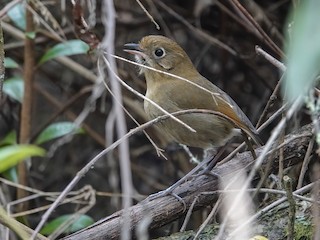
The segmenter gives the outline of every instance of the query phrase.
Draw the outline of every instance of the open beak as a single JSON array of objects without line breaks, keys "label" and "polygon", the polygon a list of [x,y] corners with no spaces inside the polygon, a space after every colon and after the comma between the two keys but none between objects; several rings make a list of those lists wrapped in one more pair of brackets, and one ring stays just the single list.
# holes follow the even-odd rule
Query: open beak
[{"label": "open beak", "polygon": [[141,51],[139,44],[133,43],[128,43],[124,45],[124,51],[134,54],[138,51],[138,52],[142,52]]},{"label": "open beak", "polygon": [[124,45],[124,49],[123,49],[124,51],[134,55],[140,56],[141,58],[146,59],[146,55],[143,52],[139,45],[140,44],[132,43],[128,43]]}]

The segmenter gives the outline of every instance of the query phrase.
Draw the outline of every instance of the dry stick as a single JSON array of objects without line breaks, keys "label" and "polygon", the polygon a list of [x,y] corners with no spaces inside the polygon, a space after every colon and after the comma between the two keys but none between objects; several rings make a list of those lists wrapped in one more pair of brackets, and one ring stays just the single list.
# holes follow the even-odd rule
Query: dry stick
[{"label": "dry stick", "polygon": [[[284,160],[284,150],[283,148],[279,148],[279,164],[278,162],[279,166],[278,173],[278,178],[281,179],[283,178],[284,166],[283,162]],[[285,136],[285,129],[282,129],[281,133],[279,135],[279,140],[278,138],[279,145],[283,144]],[[284,113],[283,112],[282,117],[284,117]],[[267,175],[267,172],[264,174]],[[279,183],[280,183],[282,182],[280,180]],[[280,185],[281,188],[281,183]]]},{"label": "dry stick", "polygon": [[[255,188],[251,188],[246,190],[248,192],[256,192],[257,190],[261,193],[265,193],[278,194],[287,196],[287,195],[286,191],[282,190],[273,189],[265,188],[261,188],[259,189]],[[305,197],[295,193],[292,193],[293,197],[294,197],[300,200],[305,201],[316,204],[320,205],[320,201],[317,201],[311,198]],[[238,192],[241,190],[234,189],[230,189],[228,190],[217,190],[210,192],[203,192],[198,195],[211,194],[209,195],[216,194],[226,193],[233,192]]]},{"label": "dry stick", "polygon": [[[131,196],[133,192],[132,174],[130,164],[129,143],[127,139],[126,139],[120,143],[119,148],[120,171],[121,181],[121,187],[125,197],[121,199],[124,211],[124,216],[122,228],[121,233],[121,239],[126,240],[131,239],[131,230],[130,232],[131,224],[130,213],[126,210],[133,204]],[[117,134],[119,139],[123,137],[127,133],[127,129],[124,112],[122,108],[122,96],[121,87],[115,76],[118,76],[117,71],[116,61],[112,56],[108,55],[107,57],[108,67],[108,73],[110,81],[111,89],[115,97],[115,101],[113,102],[115,111],[117,124],[116,125]],[[109,0],[104,0],[102,5],[102,9],[104,13],[102,16],[102,22],[104,26],[105,31],[105,35],[101,45],[105,47],[109,53],[114,54],[115,30],[116,29],[115,22],[116,15],[113,1]]]},{"label": "dry stick", "polygon": [[167,11],[167,12],[178,20],[191,30],[197,34],[196,37],[200,37],[199,36],[208,41],[212,44],[217,46],[225,50],[231,54],[231,55],[236,56],[237,54],[237,52],[233,49],[219,40],[211,36],[205,32],[200,30],[192,25],[188,22],[181,16],[165,4],[161,1],[156,1],[154,2]]},{"label": "dry stick", "polygon": [[253,32],[253,30],[248,28],[248,21],[245,20],[247,19],[243,19],[239,18],[239,16],[235,14],[235,13],[230,10],[224,5],[217,0],[215,0],[215,4],[224,12],[231,18],[237,22],[243,27],[249,30],[249,31]]},{"label": "dry stick", "polygon": [[[277,98],[277,95],[279,91],[282,80],[283,82],[284,76],[283,74],[282,76],[275,87],[259,119],[256,125],[257,127],[261,125],[262,122],[266,116],[269,110],[269,109]],[[264,57],[270,62],[274,64],[277,67],[283,72],[285,72],[286,68],[283,64],[264,51],[259,47],[256,47],[257,54],[261,54]]]},{"label": "dry stick", "polygon": [[199,198],[201,194],[197,195],[199,196],[196,196],[189,208],[184,220],[184,221],[179,231],[181,232],[185,231],[186,228],[189,220],[191,216],[195,205]]},{"label": "dry stick", "polygon": [[[34,40],[30,38],[26,37],[25,39],[24,58],[24,67],[23,71],[24,85],[24,93],[21,110],[20,117],[20,124],[19,143],[24,144],[29,143],[30,140],[31,126],[32,121],[31,116],[32,116],[33,90],[35,57]],[[22,161],[17,165],[18,173],[18,182],[26,186],[28,181],[26,161]],[[33,15],[28,9],[27,4],[26,5],[26,32],[33,32],[34,28]],[[18,188],[17,195],[17,199],[27,196],[27,192],[26,192]],[[27,207],[26,203],[20,206],[20,210],[25,210]]]},{"label": "dry stick", "polygon": [[201,233],[204,229],[209,223],[213,217],[214,215],[217,211],[218,207],[219,207],[221,202],[222,202],[222,197],[220,196],[216,203],[215,204],[215,205],[208,216],[207,216],[206,220],[202,223],[193,239],[195,240]]},{"label": "dry stick", "polygon": [[310,141],[308,146],[307,151],[305,155],[301,169],[299,176],[297,187],[297,189],[301,188],[302,186],[305,174],[308,168],[309,163],[311,159],[310,156],[312,152],[314,144],[315,138],[313,137]]},{"label": "dry stick", "polygon": [[286,71],[286,66],[281,62],[276,59],[268,53],[264,51],[261,47],[257,45],[255,48],[256,52],[258,55],[262,55],[262,56],[276,67],[283,72]]},{"label": "dry stick", "polygon": [[[235,236],[238,232],[240,230],[248,224],[249,224],[264,214],[287,200],[287,197],[283,197],[281,198],[262,209],[251,217],[250,219],[245,222],[231,233],[230,232],[228,240],[234,239]],[[311,190],[316,184],[320,182],[320,180],[317,181],[312,183],[311,183],[293,192],[293,194],[303,194]]]},{"label": "dry stick", "polygon": [[159,25],[154,19],[152,16],[143,5],[140,1],[141,0],[136,0],[136,1],[145,13],[149,18],[154,25],[155,25],[157,30],[160,30],[160,26]]},{"label": "dry stick", "polygon": [[[121,142],[130,137],[136,133],[158,122],[166,119],[170,117],[169,115],[163,115],[152,120],[136,128],[132,129],[121,138],[116,141],[98,154],[92,159],[79,171],[78,171],[76,175],[72,180],[65,188],[57,198],[52,204],[50,208],[42,215],[41,220],[38,224],[34,232],[34,236],[37,232],[38,233],[45,223],[53,211],[66,196],[86,173],[90,170],[99,159],[110,151],[117,147]],[[193,113],[198,113],[211,114],[223,117],[221,113],[213,111],[193,109],[189,110],[185,110],[173,113],[174,116]]]},{"label": "dry stick", "polygon": [[5,59],[4,45],[4,41],[2,28],[1,21],[0,22],[0,101],[2,100],[3,94],[3,84],[5,76],[4,57]]},{"label": "dry stick", "polygon": [[[320,239],[320,206],[315,204],[313,204],[311,209],[313,218],[314,232],[313,236],[314,238],[312,239]],[[320,187],[320,183],[318,180],[313,187],[312,189],[312,193],[313,197],[316,201],[319,201],[320,197],[320,193],[319,191]],[[319,170],[317,170],[316,177],[319,178]]]},{"label": "dry stick", "polygon": [[[41,193],[41,191],[38,193],[36,193],[28,196],[22,199],[14,200],[7,204],[7,212],[11,214],[9,215],[15,218],[22,216],[34,214],[43,211],[47,210],[50,206],[50,204],[39,207],[22,212],[16,213],[12,213],[12,210],[11,212],[12,207],[23,202],[32,200],[38,198],[43,197],[47,200],[52,202],[57,198],[54,196],[59,196],[60,192],[52,192],[44,193],[46,192]],[[83,194],[84,191],[88,191],[87,189],[90,187],[86,186],[81,189],[77,191],[68,192],[71,197],[66,198],[61,204],[63,204],[77,202],[79,198],[79,195]],[[26,187],[19,187],[22,188],[28,190]],[[39,190],[34,190],[31,192],[35,192]],[[14,186],[14,184],[10,184],[8,185]]]},{"label": "dry stick", "polygon": [[282,51],[271,39],[264,31],[260,26],[254,19],[248,11],[240,4],[238,0],[229,0],[230,3],[237,8],[258,31],[262,36],[271,49],[272,49],[281,57],[285,56],[284,55],[284,53]]},{"label": "dry stick", "polygon": [[289,203],[289,220],[288,233],[287,240],[293,240],[294,238],[294,234],[295,216],[296,209],[295,205],[295,201],[292,192],[292,179],[288,176],[287,175],[283,177],[283,184],[287,194],[287,198]]},{"label": "dry stick", "polygon": [[279,41],[284,42],[284,38],[282,34],[276,27],[274,24],[273,20],[270,20],[269,15],[268,13],[273,11],[271,6],[267,11],[266,11],[255,2],[251,1],[246,1],[242,2],[250,12],[253,12],[252,15],[262,17],[262,23],[259,25],[264,25],[266,29],[270,32],[270,36],[271,35],[278,37]]},{"label": "dry stick", "polygon": [[[301,97],[298,97],[294,102],[291,107],[288,111],[285,118],[281,119],[281,120],[276,127],[272,133],[261,153],[255,162],[254,165],[247,178],[237,197],[235,198],[235,202],[239,201],[240,198],[242,198],[245,191],[249,186],[256,172],[260,167],[265,157],[266,157],[274,142],[279,135],[281,131],[286,125],[287,119],[288,121],[299,107],[300,107],[301,103]],[[217,239],[221,239],[223,233],[226,226],[226,219],[228,219],[228,217],[226,217],[221,225],[218,235]],[[235,211],[235,204],[233,204],[230,208],[227,214],[227,215],[232,214],[233,211]]]},{"label": "dry stick", "polygon": [[[151,12],[155,15],[157,20],[160,24],[165,36],[172,38],[174,38],[173,34],[168,25],[163,19],[167,17],[161,13],[155,5],[156,4],[152,1],[154,0],[146,0],[147,3],[149,7]],[[170,25],[170,22],[169,23]]]}]

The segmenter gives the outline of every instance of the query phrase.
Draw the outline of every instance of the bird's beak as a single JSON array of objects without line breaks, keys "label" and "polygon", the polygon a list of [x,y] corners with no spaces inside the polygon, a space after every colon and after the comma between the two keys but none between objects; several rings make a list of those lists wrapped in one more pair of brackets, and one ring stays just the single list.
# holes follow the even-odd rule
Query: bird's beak
[{"label": "bird's beak", "polygon": [[137,55],[145,59],[146,59],[146,54],[144,53],[143,52],[139,45],[140,44],[132,43],[128,43],[124,45],[124,49],[123,49],[124,51],[129,53],[132,54]]}]

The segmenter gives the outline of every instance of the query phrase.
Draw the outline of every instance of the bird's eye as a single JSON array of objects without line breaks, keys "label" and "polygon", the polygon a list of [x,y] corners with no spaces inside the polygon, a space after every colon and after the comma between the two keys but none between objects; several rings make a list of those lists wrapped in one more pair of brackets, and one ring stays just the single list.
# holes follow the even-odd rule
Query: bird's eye
[{"label": "bird's eye", "polygon": [[155,57],[160,58],[165,56],[165,50],[162,48],[159,48],[155,49],[154,53]]}]

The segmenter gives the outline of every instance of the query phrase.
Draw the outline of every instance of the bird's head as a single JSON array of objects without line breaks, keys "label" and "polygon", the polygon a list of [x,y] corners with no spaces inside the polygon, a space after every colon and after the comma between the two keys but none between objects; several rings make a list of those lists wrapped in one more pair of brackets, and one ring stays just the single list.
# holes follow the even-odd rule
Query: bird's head
[{"label": "bird's head", "polygon": [[[129,43],[124,45],[125,48],[124,51],[135,55],[135,58],[138,63],[166,72],[167,72],[181,76],[183,73],[184,69],[193,70],[194,66],[186,53],[176,42],[170,39],[163,36],[157,35],[151,35],[142,38],[139,44],[133,43]],[[152,71],[152,70],[142,67],[140,67],[140,74],[145,73]]]}]

